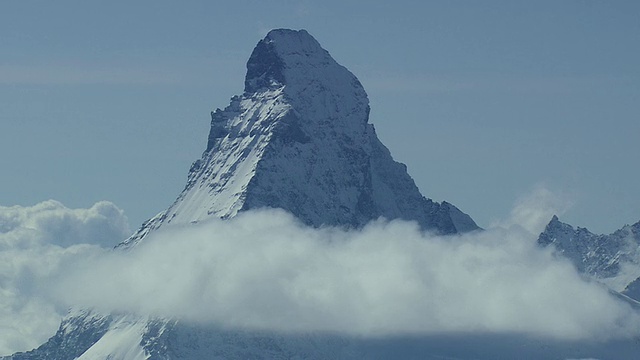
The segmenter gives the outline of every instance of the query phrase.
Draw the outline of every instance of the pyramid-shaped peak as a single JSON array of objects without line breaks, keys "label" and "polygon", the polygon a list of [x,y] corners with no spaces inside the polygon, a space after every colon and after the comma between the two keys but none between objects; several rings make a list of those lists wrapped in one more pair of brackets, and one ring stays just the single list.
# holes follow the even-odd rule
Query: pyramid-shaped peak
[{"label": "pyramid-shaped peak", "polygon": [[284,85],[307,84],[313,80],[322,82],[322,78],[334,73],[342,77],[354,77],[334,60],[327,51],[323,49],[316,39],[304,30],[275,29],[269,32],[255,47],[247,63],[247,72],[245,80],[245,93],[254,93],[264,89],[271,89],[280,87]]},{"label": "pyramid-shaped peak", "polygon": [[443,234],[471,231],[479,228],[470,217],[449,203],[438,203],[422,196],[403,164],[394,161],[389,151],[378,139],[373,126],[368,123],[370,110],[367,94],[355,75],[339,64],[306,31],[279,29],[270,32],[257,44],[248,61],[244,93],[233,97],[228,107],[212,112],[211,129],[203,157],[195,162],[190,171],[186,187],[172,206],[145,225],[126,244],[132,244],[163,224],[183,224],[201,221],[211,217],[230,218],[243,211],[262,208],[278,208],[286,210],[309,226],[342,226],[358,228],[379,217],[417,221],[423,229]]}]

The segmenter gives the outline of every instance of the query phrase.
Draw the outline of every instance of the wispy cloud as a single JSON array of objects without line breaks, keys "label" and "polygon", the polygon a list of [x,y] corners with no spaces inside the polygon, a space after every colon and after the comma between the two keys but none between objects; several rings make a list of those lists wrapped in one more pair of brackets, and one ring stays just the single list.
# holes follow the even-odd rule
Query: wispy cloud
[{"label": "wispy cloud", "polygon": [[0,84],[9,85],[64,85],[87,84],[121,84],[130,85],[153,84],[169,84],[181,82],[181,77],[177,74],[159,69],[141,68],[128,68],[75,64],[64,65],[46,64],[20,65],[6,65],[0,65]]},{"label": "wispy cloud", "polygon": [[589,89],[614,86],[625,81],[624,79],[607,77],[578,77],[542,75],[538,76],[508,76],[501,74],[467,74],[462,77],[422,74],[387,74],[381,75],[362,76],[362,80],[365,82],[367,89],[374,91],[393,92],[408,92],[426,94],[441,94],[463,92],[514,92],[538,94],[542,93],[553,94],[567,94],[579,92]]},{"label": "wispy cloud", "polygon": [[430,94],[448,93],[471,90],[477,87],[477,83],[467,80],[460,80],[448,78],[443,78],[435,76],[419,75],[418,76],[405,74],[393,75],[384,74],[386,75],[363,76],[362,79],[365,83],[367,89],[371,91],[396,92],[416,92]]},{"label": "wispy cloud", "polygon": [[87,209],[71,209],[54,200],[48,200],[32,206],[0,206],[0,250],[12,248],[27,248],[42,245],[55,245],[66,247],[77,244],[93,244],[108,247],[112,247],[125,238],[130,232],[127,219],[123,211],[110,202],[104,201],[99,202]]},{"label": "wispy cloud", "polygon": [[518,198],[507,219],[501,220],[494,223],[491,227],[502,227],[509,228],[513,226],[518,226],[529,232],[534,237],[540,234],[551,219],[553,215],[563,215],[573,204],[569,196],[556,192],[552,192],[542,185],[538,183],[531,192]]}]

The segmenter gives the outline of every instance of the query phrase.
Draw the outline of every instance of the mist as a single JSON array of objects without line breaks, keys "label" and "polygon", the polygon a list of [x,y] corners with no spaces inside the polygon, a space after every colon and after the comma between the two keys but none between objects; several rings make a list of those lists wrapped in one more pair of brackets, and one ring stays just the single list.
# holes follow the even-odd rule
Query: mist
[{"label": "mist", "polygon": [[54,334],[60,323],[61,318],[66,312],[66,305],[54,302],[48,296],[44,287],[55,286],[48,283],[52,277],[59,275],[61,264],[72,264],[82,259],[101,253],[126,238],[131,233],[125,213],[111,202],[101,201],[86,209],[71,209],[54,200],[48,200],[32,206],[0,206],[0,355],[8,355],[14,352],[29,350],[39,345]]},{"label": "mist", "polygon": [[51,283],[54,302],[97,308],[102,311],[122,311],[148,315],[176,317],[190,321],[210,323],[233,328],[288,332],[330,332],[367,337],[409,334],[439,334],[469,332],[496,333],[519,333],[559,339],[602,339],[633,336],[639,333],[640,317],[631,307],[612,297],[604,287],[581,278],[569,262],[555,257],[550,249],[537,248],[533,234],[518,225],[457,236],[437,236],[423,232],[412,222],[378,220],[358,231],[332,228],[310,229],[290,215],[278,209],[245,212],[231,220],[214,220],[191,226],[168,228],[149,236],[141,245],[126,252],[106,251],[66,265]]},{"label": "mist", "polygon": [[[123,236],[126,219],[114,204],[100,204],[109,212],[86,209],[69,210],[58,203],[37,208],[55,208],[50,213],[37,211],[42,220],[34,221],[34,216],[4,216],[15,220],[0,235],[0,312],[4,321],[0,327],[0,354],[29,350],[52,336],[68,308],[90,308],[105,312],[126,312],[146,316],[160,316],[235,329],[261,330],[288,333],[328,332],[360,337],[379,338],[399,335],[496,334],[522,334],[558,340],[593,340],[622,339],[640,335],[640,314],[611,294],[603,285],[582,278],[569,262],[536,245],[536,239],[546,222],[558,209],[557,197],[542,188],[517,202],[510,215],[487,230],[455,236],[440,236],[422,231],[415,222],[379,219],[356,231],[331,227],[309,228],[283,210],[267,209],[244,212],[232,219],[165,227],[149,235],[137,246],[125,251],[111,248]],[[100,241],[84,237],[101,231]],[[32,209],[18,209],[20,214],[33,213]],[[0,208],[7,214],[17,208]]]}]

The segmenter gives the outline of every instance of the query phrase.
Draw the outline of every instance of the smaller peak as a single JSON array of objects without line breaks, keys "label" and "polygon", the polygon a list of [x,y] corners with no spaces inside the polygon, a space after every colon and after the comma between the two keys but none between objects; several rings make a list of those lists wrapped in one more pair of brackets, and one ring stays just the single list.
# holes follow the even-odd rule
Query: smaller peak
[{"label": "smaller peak", "polygon": [[545,232],[550,231],[556,231],[556,230],[565,228],[571,226],[567,224],[560,221],[557,215],[553,215],[553,216],[547,225],[546,224]]},{"label": "smaller peak", "polygon": [[564,222],[560,221],[557,215],[553,215],[549,223],[549,225],[553,225],[557,226],[568,227],[566,226],[572,227],[571,225]]}]

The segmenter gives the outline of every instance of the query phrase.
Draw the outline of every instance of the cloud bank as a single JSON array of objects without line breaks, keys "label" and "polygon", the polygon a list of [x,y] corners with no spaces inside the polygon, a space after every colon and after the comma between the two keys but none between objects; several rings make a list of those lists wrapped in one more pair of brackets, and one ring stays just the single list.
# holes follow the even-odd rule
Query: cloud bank
[{"label": "cloud bank", "polygon": [[55,245],[66,247],[76,244],[92,244],[111,248],[131,234],[128,222],[123,212],[112,203],[105,201],[98,202],[88,209],[70,209],[55,200],[49,200],[30,207],[16,206],[8,207],[0,206],[0,250],[15,248],[28,248],[40,245]]},{"label": "cloud bank", "polygon": [[[0,354],[29,349],[43,342],[54,333],[61,316],[68,306],[90,307],[103,311],[126,311],[143,315],[166,316],[230,327],[289,332],[328,331],[357,336],[420,335],[458,333],[514,333],[568,340],[623,338],[640,335],[640,315],[628,305],[613,297],[600,285],[582,280],[569,262],[556,258],[549,249],[537,248],[536,242],[539,213],[551,211],[545,194],[537,193],[519,202],[508,220],[489,230],[465,235],[442,237],[420,231],[414,222],[378,220],[357,231],[327,227],[319,229],[305,227],[289,214],[279,210],[249,211],[229,220],[213,220],[194,225],[167,227],[151,235],[135,248],[125,251],[114,251],[102,245],[110,242],[105,239],[97,241],[84,237],[106,224],[121,224],[121,212],[80,210],[74,222],[57,215],[60,223],[102,224],[82,231],[75,226],[60,227],[49,221],[36,221],[29,216],[4,228],[15,235],[2,240],[0,276],[0,316],[10,320],[0,325]],[[32,239],[15,240],[18,224],[42,224]],[[63,234],[63,228],[74,234],[61,244],[79,241],[88,243],[60,246],[51,234]],[[113,215],[110,221],[81,221],[87,213]]]},{"label": "cloud bank", "polygon": [[15,206],[11,207],[0,207],[0,355],[32,349],[54,334],[65,311],[45,297],[43,291],[44,285],[53,275],[58,273],[60,265],[64,263],[73,263],[84,257],[100,252],[100,246],[112,246],[128,236],[129,230],[126,218],[121,210],[110,202],[99,202],[88,209],[70,209],[55,201],[50,200],[30,207]]},{"label": "cloud bank", "polygon": [[108,252],[71,265],[54,281],[56,298],[70,304],[93,306],[106,311],[123,311],[165,316],[177,316],[188,320],[210,322],[231,327],[284,331],[328,331],[360,336],[380,336],[404,334],[435,334],[464,332],[519,333],[563,339],[625,337],[639,334],[640,316],[627,305],[613,298],[602,286],[583,281],[569,262],[556,259],[550,251],[535,246],[535,237],[521,227],[501,228],[455,237],[439,237],[421,232],[414,223],[399,221],[375,221],[359,231],[347,231],[334,228],[311,229],[301,225],[290,215],[278,210],[248,211],[231,220],[213,220],[202,224],[159,231],[128,252]]}]

